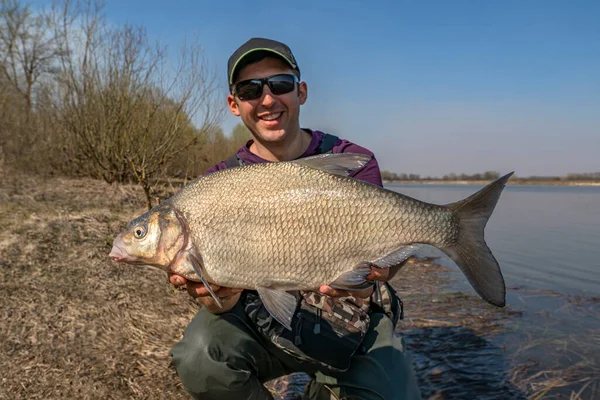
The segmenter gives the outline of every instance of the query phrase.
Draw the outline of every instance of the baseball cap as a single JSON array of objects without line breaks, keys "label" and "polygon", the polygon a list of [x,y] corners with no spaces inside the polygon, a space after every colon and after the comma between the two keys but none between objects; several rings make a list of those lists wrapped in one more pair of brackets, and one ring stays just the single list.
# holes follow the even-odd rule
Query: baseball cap
[{"label": "baseball cap", "polygon": [[297,72],[298,78],[300,78],[300,71],[294,56],[290,48],[283,43],[273,40],[265,38],[252,38],[240,46],[231,56],[228,61],[228,83],[230,87],[234,83],[235,74],[244,66],[246,65],[244,61],[249,60],[248,56],[257,52],[271,52],[285,61]]}]

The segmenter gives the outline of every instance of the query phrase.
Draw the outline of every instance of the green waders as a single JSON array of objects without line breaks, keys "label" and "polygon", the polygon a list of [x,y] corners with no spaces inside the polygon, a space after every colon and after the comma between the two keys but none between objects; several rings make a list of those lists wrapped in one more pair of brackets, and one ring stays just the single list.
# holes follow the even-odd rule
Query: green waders
[{"label": "green waders", "polygon": [[329,370],[322,366],[293,357],[274,345],[254,328],[244,311],[243,305],[239,302],[231,311],[218,315],[211,314],[204,307],[200,310],[186,329],[182,340],[174,345],[171,352],[172,361],[186,391],[195,399],[235,400],[239,399],[252,400],[272,399],[270,392],[263,386],[264,382],[295,372],[304,372],[316,378],[307,388],[306,399],[357,399],[370,400],[421,399],[419,389],[414,373],[411,358],[406,350],[403,339],[395,334],[392,320],[383,313],[371,313],[371,324],[363,342],[363,349],[353,356],[350,368],[344,372]]}]

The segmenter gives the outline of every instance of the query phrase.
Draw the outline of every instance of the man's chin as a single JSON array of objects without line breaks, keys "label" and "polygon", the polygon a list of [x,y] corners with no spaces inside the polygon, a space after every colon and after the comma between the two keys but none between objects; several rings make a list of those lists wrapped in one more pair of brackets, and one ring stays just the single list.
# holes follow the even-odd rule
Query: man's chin
[{"label": "man's chin", "polygon": [[284,129],[268,130],[262,129],[258,131],[261,141],[273,143],[279,142],[286,138],[286,130]]}]

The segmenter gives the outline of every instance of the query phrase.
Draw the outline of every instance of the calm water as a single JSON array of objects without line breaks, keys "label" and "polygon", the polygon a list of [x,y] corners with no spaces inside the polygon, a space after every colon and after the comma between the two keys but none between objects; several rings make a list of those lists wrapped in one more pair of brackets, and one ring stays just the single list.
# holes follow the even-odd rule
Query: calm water
[{"label": "calm water", "polygon": [[[522,186],[506,186],[486,229],[486,240],[499,262],[507,285],[507,309],[520,311],[519,315],[506,320],[504,333],[491,337],[476,336],[467,327],[439,328],[407,333],[409,346],[413,349],[419,374],[426,380],[420,383],[424,394],[443,393],[443,399],[476,398],[486,400],[536,398],[540,395],[549,399],[600,399],[600,187]],[[391,189],[420,200],[438,204],[445,204],[465,198],[483,187],[474,185],[388,185]],[[456,272],[453,286],[471,293],[475,293],[461,272]],[[428,248],[426,255],[439,255],[443,263],[459,271],[450,259],[433,248]],[[432,367],[445,371],[438,377],[430,374]],[[570,397],[579,392],[581,397]],[[477,308],[469,311],[476,314]]]},{"label": "calm water", "polygon": [[[505,188],[496,208],[486,227],[486,241],[499,262],[508,287],[520,286],[528,289],[551,290],[571,295],[600,296],[600,187],[534,186],[509,185]],[[463,199],[480,189],[482,185],[387,185],[388,188],[420,200],[437,204],[444,204]]]}]

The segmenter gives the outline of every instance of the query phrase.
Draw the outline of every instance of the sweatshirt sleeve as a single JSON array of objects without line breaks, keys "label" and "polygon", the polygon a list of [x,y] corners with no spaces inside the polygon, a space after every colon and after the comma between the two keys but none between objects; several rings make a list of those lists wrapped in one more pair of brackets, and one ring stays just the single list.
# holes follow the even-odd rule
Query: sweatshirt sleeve
[{"label": "sweatshirt sleeve", "polygon": [[364,167],[350,174],[351,177],[373,184],[377,186],[383,187],[382,179],[379,164],[373,152],[363,147],[346,140],[338,140],[333,150],[334,153],[356,153],[365,154],[371,156],[372,158]]},{"label": "sweatshirt sleeve", "polygon": [[383,187],[380,169],[377,161],[374,156],[364,167],[357,171],[351,174],[350,176],[360,180],[368,182],[378,186]]},{"label": "sweatshirt sleeve", "polygon": [[204,176],[205,176],[217,171],[227,169],[227,166],[225,162],[221,162],[211,167],[204,172]]}]

